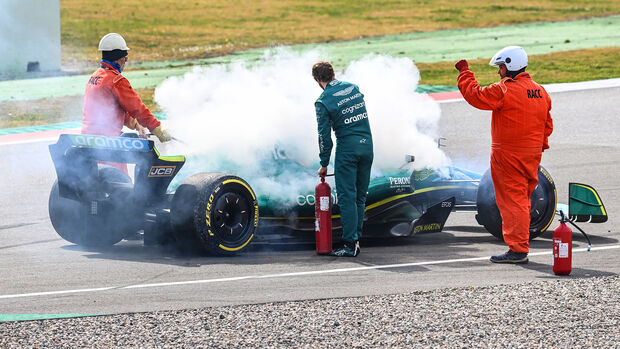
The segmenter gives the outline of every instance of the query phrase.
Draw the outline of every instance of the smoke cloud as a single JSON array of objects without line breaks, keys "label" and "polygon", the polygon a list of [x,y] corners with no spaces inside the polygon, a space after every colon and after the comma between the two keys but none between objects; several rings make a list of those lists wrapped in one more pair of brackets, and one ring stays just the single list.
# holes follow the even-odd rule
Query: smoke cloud
[{"label": "smoke cloud", "polygon": [[[317,127],[313,104],[322,91],[312,78],[311,68],[314,63],[326,59],[320,50],[297,53],[287,49],[276,49],[266,53],[258,63],[250,65],[245,62],[197,68],[181,77],[172,77],[162,83],[155,91],[155,99],[167,116],[167,126],[175,137],[183,140],[185,145],[171,142],[162,145],[164,153],[180,153],[190,155],[183,172],[185,176],[200,172],[224,171],[238,175],[248,181],[259,195],[267,195],[290,204],[299,193],[311,191],[317,183],[318,156]],[[415,167],[441,167],[450,161],[438,147],[435,140],[440,114],[439,104],[426,96],[414,93],[421,75],[410,59],[382,56],[369,56],[351,63],[343,72],[336,72],[336,78],[357,84],[365,97],[373,138],[375,156],[373,175],[402,166],[406,154],[416,155]],[[283,160],[284,167],[274,166],[272,160]]]}]

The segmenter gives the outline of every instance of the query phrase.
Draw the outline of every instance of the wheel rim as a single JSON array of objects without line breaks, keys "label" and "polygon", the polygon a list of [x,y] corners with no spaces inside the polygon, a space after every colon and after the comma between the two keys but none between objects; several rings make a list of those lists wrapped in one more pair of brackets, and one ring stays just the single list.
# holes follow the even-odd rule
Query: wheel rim
[{"label": "wheel rim", "polygon": [[530,215],[531,219],[530,228],[538,226],[544,220],[547,215],[548,205],[548,199],[545,195],[546,191],[542,184],[538,184],[534,190],[531,197],[531,208]]},{"label": "wheel rim", "polygon": [[213,218],[215,229],[214,233],[223,243],[233,245],[248,240],[245,236],[247,231],[251,228],[250,216],[251,212],[251,206],[244,196],[236,192],[228,192],[219,197],[216,202],[213,211]]}]

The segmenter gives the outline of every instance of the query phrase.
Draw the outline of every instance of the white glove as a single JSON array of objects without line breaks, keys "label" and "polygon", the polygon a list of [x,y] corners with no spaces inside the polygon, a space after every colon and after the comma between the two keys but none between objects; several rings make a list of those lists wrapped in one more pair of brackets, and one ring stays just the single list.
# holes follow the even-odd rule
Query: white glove
[{"label": "white glove", "polygon": [[172,140],[172,136],[168,133],[168,131],[164,129],[160,126],[159,126],[152,130],[152,132],[162,143],[165,142]]}]

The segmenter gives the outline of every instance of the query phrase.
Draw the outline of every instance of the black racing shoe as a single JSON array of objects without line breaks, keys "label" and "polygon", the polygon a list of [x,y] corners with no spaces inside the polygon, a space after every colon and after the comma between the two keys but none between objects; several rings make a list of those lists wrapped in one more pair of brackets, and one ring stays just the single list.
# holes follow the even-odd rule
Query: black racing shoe
[{"label": "black racing shoe", "polygon": [[356,257],[360,252],[359,240],[354,242],[344,242],[344,244],[342,248],[336,250],[331,252],[328,254],[329,256],[346,257]]},{"label": "black racing shoe", "polygon": [[490,257],[490,261],[494,263],[513,263],[515,264],[528,263],[528,253],[520,253],[509,250],[502,254],[498,255],[494,255]]}]

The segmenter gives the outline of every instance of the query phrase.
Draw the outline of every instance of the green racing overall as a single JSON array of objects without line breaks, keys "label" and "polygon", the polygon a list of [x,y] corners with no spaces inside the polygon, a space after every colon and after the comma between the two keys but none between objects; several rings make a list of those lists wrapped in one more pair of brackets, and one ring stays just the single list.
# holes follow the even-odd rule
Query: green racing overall
[{"label": "green racing overall", "polygon": [[332,127],[336,136],[335,172],[336,188],[340,210],[343,233],[342,237],[345,242],[354,242],[361,239],[365,209],[365,204],[373,158],[373,150],[372,137],[363,95],[355,84],[334,79],[327,84],[324,91],[315,103],[318,128],[319,154],[321,166],[328,166],[333,145],[331,134]]}]

